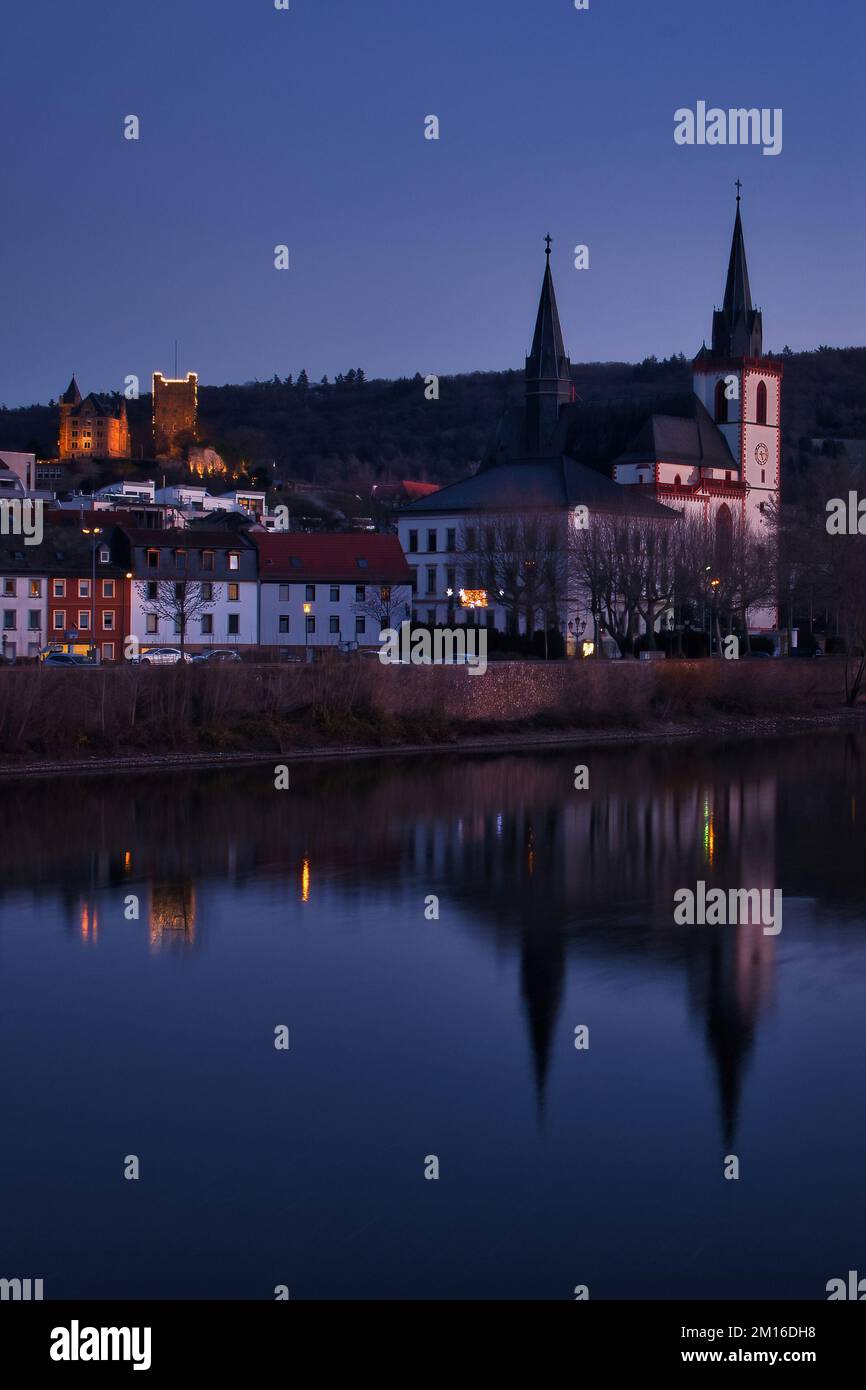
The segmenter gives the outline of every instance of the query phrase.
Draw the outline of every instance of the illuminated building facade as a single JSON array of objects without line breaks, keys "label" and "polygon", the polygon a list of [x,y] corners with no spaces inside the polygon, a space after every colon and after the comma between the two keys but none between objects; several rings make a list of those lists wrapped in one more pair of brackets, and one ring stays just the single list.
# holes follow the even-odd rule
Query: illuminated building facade
[{"label": "illuminated building facade", "polygon": [[197,425],[197,373],[188,373],[186,378],[166,379],[159,373],[153,373],[153,432],[154,448],[157,455],[174,455],[179,453],[184,445],[195,440]]},{"label": "illuminated building facade", "polygon": [[92,393],[83,399],[74,376],[60,400],[59,453],[61,459],[102,458],[130,458],[130,439],[125,400],[122,396],[108,396]]}]

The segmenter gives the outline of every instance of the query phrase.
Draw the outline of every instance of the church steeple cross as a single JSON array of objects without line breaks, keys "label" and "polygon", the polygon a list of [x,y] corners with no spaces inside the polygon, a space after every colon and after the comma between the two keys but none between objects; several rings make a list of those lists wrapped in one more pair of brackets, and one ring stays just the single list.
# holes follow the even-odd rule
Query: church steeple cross
[{"label": "church steeple cross", "polygon": [[546,251],[546,255],[549,260],[551,252],[551,245],[552,239],[549,234],[545,237]]},{"label": "church steeple cross", "polygon": [[739,205],[740,199],[740,192],[742,184],[739,178],[735,181],[735,185],[737,189],[737,196],[736,200]]}]

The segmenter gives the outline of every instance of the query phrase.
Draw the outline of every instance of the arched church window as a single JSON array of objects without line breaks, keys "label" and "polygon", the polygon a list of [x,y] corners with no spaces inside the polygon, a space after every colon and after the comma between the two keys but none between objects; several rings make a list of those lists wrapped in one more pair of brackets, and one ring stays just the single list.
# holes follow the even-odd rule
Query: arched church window
[{"label": "arched church window", "polygon": [[726,395],[725,378],[720,378],[717,383],[715,389],[715,406],[714,415],[717,423],[728,423],[728,400]]},{"label": "arched church window", "polygon": [[716,567],[723,572],[727,570],[730,564],[733,539],[733,526],[732,515],[729,507],[723,503],[717,510],[715,520],[715,555]]},{"label": "arched church window", "polygon": [[681,486],[681,478],[679,474],[676,474],[674,480],[674,486]]},{"label": "arched church window", "polygon": [[761,381],[758,385],[756,399],[756,423],[764,426],[767,422],[767,390],[765,382]]}]

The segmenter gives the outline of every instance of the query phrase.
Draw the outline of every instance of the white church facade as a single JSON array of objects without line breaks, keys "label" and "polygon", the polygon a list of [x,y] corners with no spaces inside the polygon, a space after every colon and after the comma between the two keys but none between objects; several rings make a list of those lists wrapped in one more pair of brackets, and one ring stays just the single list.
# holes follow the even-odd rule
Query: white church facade
[{"label": "white church facade", "polygon": [[[549,246],[532,348],[525,362],[525,402],[503,415],[478,472],[406,507],[398,519],[398,537],[415,577],[413,610],[417,621],[437,625],[466,622],[525,631],[534,623],[531,603],[516,620],[514,594],[481,586],[491,571],[490,550],[531,518],[543,517],[558,538],[566,572],[558,587],[555,619],[570,651],[574,651],[578,634],[587,632],[590,601],[573,563],[574,525],[590,527],[601,517],[676,525],[681,517],[699,517],[711,535],[743,525],[759,532],[765,528],[780,493],[782,363],[762,355],[762,314],[752,306],[738,193],[736,216],[722,308],[714,311],[711,347],[703,346],[693,362],[691,407],[687,415],[653,415],[607,472],[589,467],[568,456],[566,440],[576,406],[552,281]],[[776,609],[769,604],[748,610],[749,633],[771,633],[777,626]],[[545,555],[530,548],[523,565],[545,565]]]}]

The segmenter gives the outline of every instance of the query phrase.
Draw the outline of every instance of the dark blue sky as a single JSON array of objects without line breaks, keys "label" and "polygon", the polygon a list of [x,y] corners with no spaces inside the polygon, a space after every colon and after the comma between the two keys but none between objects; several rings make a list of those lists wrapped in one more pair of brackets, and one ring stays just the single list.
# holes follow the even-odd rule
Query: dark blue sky
[{"label": "dark blue sky", "polygon": [[[721,297],[739,174],[753,294],[763,309],[766,348],[866,342],[862,78],[866,33],[863,5],[847,0],[728,0],[721,6],[687,0],[590,0],[589,12],[575,12],[572,0],[293,0],[287,14],[267,0],[11,0],[6,9],[0,102],[4,207],[0,230],[3,275],[0,401],[10,406],[58,396],[74,367],[83,391],[120,389],[126,373],[172,372],[174,337],[180,338],[180,366],[212,384],[307,370],[314,379],[359,365],[373,376],[518,367],[529,344],[543,265],[543,235],[554,236],[553,264],[567,348],[575,361],[693,353],[710,330],[712,307]],[[701,99],[712,105],[783,107],[783,151],[769,158],[757,147],[676,147],[673,112]],[[571,250],[579,242],[590,245],[591,270],[573,270]],[[123,139],[123,117],[133,112],[142,120],[138,143]],[[432,112],[442,121],[439,143],[423,139],[423,119]],[[276,243],[290,246],[290,271],[272,268]]]}]

